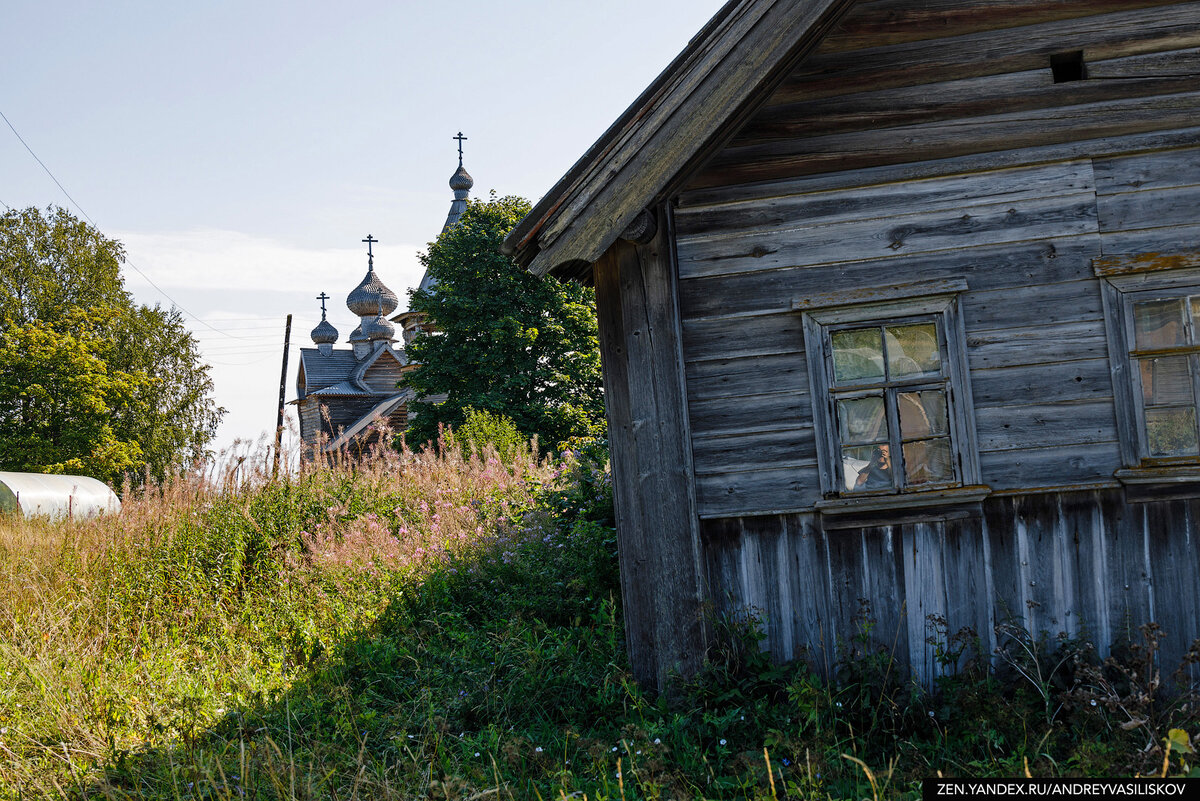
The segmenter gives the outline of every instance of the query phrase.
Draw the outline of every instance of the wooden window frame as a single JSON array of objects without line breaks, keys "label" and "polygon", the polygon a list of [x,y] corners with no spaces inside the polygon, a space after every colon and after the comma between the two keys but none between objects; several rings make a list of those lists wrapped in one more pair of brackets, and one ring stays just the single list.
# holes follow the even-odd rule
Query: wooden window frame
[{"label": "wooden window frame", "polygon": [[[878,287],[857,295],[823,296],[816,307],[813,298],[795,302],[792,308],[801,311],[817,442],[818,463],[823,500],[816,505],[824,514],[841,514],[870,509],[886,510],[909,506],[941,506],[978,501],[990,492],[981,485],[966,350],[966,334],[957,296],[966,289],[966,281],[939,281]],[[843,327],[878,324],[885,325],[916,318],[936,320],[942,354],[949,432],[956,476],[954,483],[867,491],[846,491],[841,468],[841,450],[835,404],[831,332]]]},{"label": "wooden window frame", "polygon": [[[1200,295],[1200,270],[1194,258],[1148,270],[1134,263],[1117,265],[1110,260],[1095,260],[1095,272],[1101,279],[1101,285],[1123,469],[1116,472],[1116,477],[1126,484],[1164,483],[1200,480],[1200,454],[1187,456],[1156,456],[1150,453],[1140,375],[1135,362],[1145,354],[1134,347],[1133,306],[1136,301],[1154,298],[1169,299]],[[1182,355],[1192,355],[1194,361],[1200,361],[1200,346],[1181,346],[1175,349]],[[1193,375],[1197,415],[1200,419],[1200,370]]]}]

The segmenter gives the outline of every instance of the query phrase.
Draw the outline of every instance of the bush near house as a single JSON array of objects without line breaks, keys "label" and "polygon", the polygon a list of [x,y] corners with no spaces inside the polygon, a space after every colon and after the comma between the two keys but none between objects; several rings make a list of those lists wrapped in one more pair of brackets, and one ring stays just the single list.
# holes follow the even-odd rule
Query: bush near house
[{"label": "bush near house", "polygon": [[1158,692],[1153,630],[1116,659],[1100,662],[1083,643],[1045,642],[1014,628],[997,668],[965,658],[971,633],[930,630],[950,674],[933,696],[911,686],[876,642],[868,609],[833,682],[822,682],[802,665],[772,666],[747,622],[713,621],[719,635],[703,674],[656,699],[633,685],[625,659],[611,500],[603,443],[580,442],[559,461],[542,461],[528,448],[503,459],[464,435],[421,453],[382,451],[366,463],[313,467],[298,475],[192,478],[130,494],[120,517],[70,525],[4,520],[0,535],[0,798],[207,799],[559,799],[806,798],[917,797],[923,776],[1095,776],[1190,772],[1195,699],[1165,700]]}]

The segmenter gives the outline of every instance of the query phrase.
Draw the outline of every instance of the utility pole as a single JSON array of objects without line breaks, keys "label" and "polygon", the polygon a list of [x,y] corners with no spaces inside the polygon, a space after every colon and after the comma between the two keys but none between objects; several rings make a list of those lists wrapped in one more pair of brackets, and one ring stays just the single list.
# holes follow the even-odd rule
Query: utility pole
[{"label": "utility pole", "polygon": [[284,408],[286,395],[286,385],[289,349],[290,345],[290,335],[292,324],[292,314],[288,313],[286,321],[285,335],[282,358],[282,363],[277,411],[277,418],[275,442],[273,475],[277,475],[280,463],[282,440]]}]

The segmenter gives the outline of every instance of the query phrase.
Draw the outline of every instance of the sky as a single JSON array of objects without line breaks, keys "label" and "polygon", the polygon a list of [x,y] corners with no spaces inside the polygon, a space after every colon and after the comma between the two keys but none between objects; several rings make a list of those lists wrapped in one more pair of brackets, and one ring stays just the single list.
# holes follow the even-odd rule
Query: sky
[{"label": "sky", "polygon": [[337,4],[290,0],[114,0],[110,2],[5,0],[0,9],[0,103],[0,163],[0,208],[59,205],[91,221],[126,247],[125,285],[141,303],[179,306],[212,369],[216,401],[227,410],[213,447],[256,441],[274,428],[286,314],[294,314],[286,397],[294,399],[298,353],[320,318],[318,293],[331,295],[329,318],[345,339],[357,322],[343,301],[366,272],[365,236],[374,235],[376,271],[405,302],[422,275],[418,255],[441,230],[453,195],[446,183],[457,166],[456,132],[466,135],[464,164],[476,181],[472,197],[516,194],[535,201],[555,183],[719,9],[721,0],[462,0],[458,2],[351,0]]}]

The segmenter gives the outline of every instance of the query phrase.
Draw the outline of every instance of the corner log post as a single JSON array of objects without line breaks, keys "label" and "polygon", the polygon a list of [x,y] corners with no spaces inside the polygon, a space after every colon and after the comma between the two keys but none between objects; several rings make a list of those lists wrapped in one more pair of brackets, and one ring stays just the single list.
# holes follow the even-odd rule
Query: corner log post
[{"label": "corner log post", "polygon": [[620,238],[594,265],[601,356],[604,371],[627,647],[634,678],[643,686],[665,690],[672,675],[691,675],[701,666],[707,642],[700,544],[683,369],[673,230],[669,206],[655,209],[644,244]]}]

